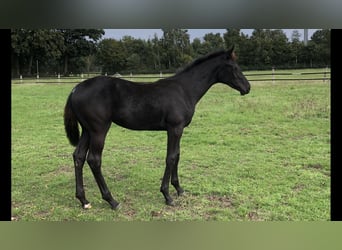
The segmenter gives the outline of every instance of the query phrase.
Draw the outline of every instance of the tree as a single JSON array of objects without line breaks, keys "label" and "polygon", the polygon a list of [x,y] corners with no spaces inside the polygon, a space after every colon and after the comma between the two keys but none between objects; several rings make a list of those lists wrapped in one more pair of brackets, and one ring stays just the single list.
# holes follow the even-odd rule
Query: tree
[{"label": "tree", "polygon": [[125,36],[121,41],[123,44],[125,48],[127,56],[127,60],[130,62],[127,65],[129,70],[134,70],[136,71],[145,69],[149,67],[153,60],[152,57],[152,51],[151,44],[141,39],[135,39],[132,37]]},{"label": "tree", "polygon": [[273,30],[270,30],[269,33],[271,44],[270,48],[271,50],[271,56],[270,54],[272,66],[273,65],[287,65],[289,61],[291,55],[287,37],[283,30],[277,29]]},{"label": "tree", "polygon": [[163,38],[161,39],[162,43],[162,58],[161,63],[168,69],[180,67],[183,63],[184,54],[190,55],[191,53],[190,39],[186,29],[163,29]]},{"label": "tree", "polygon": [[240,29],[227,29],[226,34],[225,32],[223,36],[224,40],[225,46],[227,48],[229,48],[234,45],[236,50],[238,51],[241,43]]},{"label": "tree", "polygon": [[252,42],[255,48],[253,58],[251,62],[259,68],[265,68],[265,67],[269,68],[275,66],[284,65],[288,63],[290,56],[288,42],[288,40],[285,34],[282,30],[259,29],[255,29],[252,34],[251,38],[251,42]]},{"label": "tree", "polygon": [[308,46],[304,46],[302,51],[301,53],[301,57],[304,63],[304,67],[313,67],[313,61],[316,55],[317,51],[317,46],[314,42],[310,41],[309,41],[307,45]]},{"label": "tree", "polygon": [[64,50],[63,39],[61,35],[57,30],[51,29],[41,29],[33,30],[21,29],[12,30],[11,36],[12,40],[12,57],[15,61],[16,72],[18,76],[22,70],[20,66],[26,64],[27,68],[25,74],[32,75],[33,61],[37,60],[43,65],[56,59],[60,58]]},{"label": "tree", "polygon": [[225,45],[227,49],[232,47],[234,44],[235,51],[238,57],[240,67],[243,68],[248,68],[249,65],[250,67],[251,62],[251,58],[254,58],[254,52],[255,47],[247,35],[243,34],[240,30],[241,29],[227,29],[226,33],[224,33],[223,37]]},{"label": "tree", "polygon": [[300,39],[301,35],[298,30],[294,30],[292,33],[291,37],[292,43],[300,43]]},{"label": "tree", "polygon": [[162,45],[162,44],[158,38],[156,34],[155,34],[153,39],[151,41],[151,46],[152,54],[154,69],[159,70],[163,69],[162,68],[161,63]]},{"label": "tree", "polygon": [[224,41],[220,33],[215,33],[217,34],[211,33],[207,33],[209,34],[205,34],[204,39],[203,37],[204,41],[203,47],[204,45],[205,54],[222,49],[224,49]]},{"label": "tree", "polygon": [[77,73],[102,70],[103,73],[113,74],[117,72],[154,72],[167,71],[174,72],[194,59],[213,51],[223,48],[227,49],[234,45],[240,67],[244,69],[270,69],[273,65],[278,68],[293,67],[323,67],[330,64],[330,30],[317,30],[312,36],[307,46],[300,40],[300,34],[297,30],[293,32],[290,41],[282,30],[266,29],[255,29],[251,36],[245,35],[238,29],[227,29],[223,36],[219,33],[207,33],[202,39],[196,38],[191,44],[187,29],[163,29],[163,36],[159,39],[156,34],[152,39],[146,41],[128,36],[123,37],[120,41],[113,39],[106,39],[100,40],[104,32],[97,29],[39,29],[35,30],[25,29],[12,29],[12,74],[18,76],[22,74],[32,74],[36,68],[36,63],[38,59],[40,73],[62,73],[66,74],[70,72]]},{"label": "tree", "polygon": [[12,68],[16,73],[17,77],[18,76],[23,73],[22,72],[22,71],[24,56],[29,54],[30,48],[28,41],[26,39],[27,33],[26,35],[26,30],[22,29],[11,30],[11,45],[12,63],[14,62],[14,65],[12,64]]},{"label": "tree", "polygon": [[331,38],[330,40],[331,35],[330,30],[326,29],[322,29],[324,30],[319,30],[314,33],[311,38],[311,40],[315,45],[316,43],[316,54],[314,60],[320,64],[323,65],[329,65],[330,63],[331,58],[330,53],[330,48]]},{"label": "tree", "polygon": [[317,44],[321,44],[327,46],[329,46],[330,42],[330,30],[328,29],[321,29],[323,30],[318,30],[312,35],[311,40]]},{"label": "tree", "polygon": [[64,64],[63,74],[66,75],[69,73],[68,66],[69,62],[73,59],[78,58],[85,57],[95,53],[96,49],[96,42],[101,38],[105,31],[101,29],[62,29],[59,30],[62,34],[64,38],[64,43],[65,49],[63,55],[63,66]]},{"label": "tree", "polygon": [[141,58],[138,53],[134,53],[130,55],[127,59],[127,64],[126,64],[128,69],[132,71],[133,69],[133,71],[137,71],[137,70],[141,69]]},{"label": "tree", "polygon": [[295,67],[297,67],[299,62],[300,62],[300,51],[302,51],[304,46],[304,43],[301,41],[300,40],[301,35],[298,30],[294,30],[292,33],[291,38],[292,41],[290,45],[291,56],[291,60],[290,61],[294,62]]},{"label": "tree", "polygon": [[256,66],[258,68],[263,68],[265,64],[269,64],[270,62],[270,55],[269,57],[270,49],[269,50],[270,45],[269,44],[270,42],[266,35],[266,31],[262,29],[255,29],[252,33],[251,40],[254,45],[255,49],[252,57],[250,62]]},{"label": "tree", "polygon": [[99,43],[98,48],[98,50],[96,55],[97,63],[102,66],[102,72],[104,73],[113,74],[120,71],[125,69],[126,67],[126,55],[125,48],[122,42],[114,39],[104,39]]},{"label": "tree", "polygon": [[204,47],[200,39],[199,38],[195,38],[192,43],[193,44],[191,44],[194,57],[198,57],[199,55],[203,55],[205,54]]}]

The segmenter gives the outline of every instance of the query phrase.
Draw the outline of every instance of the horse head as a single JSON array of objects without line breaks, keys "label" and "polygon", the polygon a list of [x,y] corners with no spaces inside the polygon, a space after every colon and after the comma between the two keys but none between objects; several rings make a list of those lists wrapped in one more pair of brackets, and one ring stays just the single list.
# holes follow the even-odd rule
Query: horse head
[{"label": "horse head", "polygon": [[246,78],[243,74],[240,68],[237,63],[237,57],[234,51],[234,46],[226,52],[221,58],[222,62],[217,75],[217,81],[228,85],[234,89],[238,90],[242,96],[243,95],[248,94],[250,90],[250,84]]}]

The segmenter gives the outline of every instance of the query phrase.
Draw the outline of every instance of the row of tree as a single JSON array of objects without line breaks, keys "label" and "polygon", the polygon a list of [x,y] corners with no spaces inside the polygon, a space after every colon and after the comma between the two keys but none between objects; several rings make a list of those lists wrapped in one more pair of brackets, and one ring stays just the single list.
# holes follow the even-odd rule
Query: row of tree
[{"label": "row of tree", "polygon": [[155,35],[153,39],[144,40],[126,36],[120,40],[110,39],[102,39],[105,30],[99,29],[39,29],[35,30],[21,29],[13,29],[12,34],[12,76],[27,75],[32,75],[38,72],[42,75],[60,74],[65,75],[96,71],[111,74],[118,72],[123,73],[131,72],[138,73],[174,72],[197,57],[221,49],[227,49],[234,44],[239,58],[239,64],[242,69],[286,68],[323,67],[330,65],[330,30],[317,30],[312,36],[307,45],[301,40],[300,33],[295,30],[289,40],[283,30],[255,29],[249,37],[238,29],[227,29],[223,36],[219,33],[208,33],[202,39],[196,38],[191,43],[187,29],[163,29],[163,35],[160,39]]}]

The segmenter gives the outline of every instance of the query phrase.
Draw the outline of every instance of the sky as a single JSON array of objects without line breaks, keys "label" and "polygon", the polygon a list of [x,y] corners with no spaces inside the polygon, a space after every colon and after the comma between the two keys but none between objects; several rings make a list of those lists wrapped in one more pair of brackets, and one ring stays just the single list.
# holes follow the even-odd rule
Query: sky
[{"label": "sky", "polygon": [[[161,29],[105,29],[105,34],[102,38],[113,38],[119,41],[123,36],[128,35],[133,37],[137,39],[143,39],[145,40],[149,39],[153,39],[154,35],[156,34],[158,38],[162,37],[163,33]],[[193,41],[194,38],[203,38],[204,35],[208,33],[220,33],[222,34],[226,32],[226,29],[188,29],[188,33],[190,36],[190,41]],[[289,40],[291,39],[292,32],[296,29],[283,29]],[[250,36],[252,33],[253,29],[241,29],[242,32]],[[312,34],[318,29],[309,29],[308,36],[310,40]],[[301,35],[301,40],[305,39],[304,38],[304,29],[297,29]]]}]

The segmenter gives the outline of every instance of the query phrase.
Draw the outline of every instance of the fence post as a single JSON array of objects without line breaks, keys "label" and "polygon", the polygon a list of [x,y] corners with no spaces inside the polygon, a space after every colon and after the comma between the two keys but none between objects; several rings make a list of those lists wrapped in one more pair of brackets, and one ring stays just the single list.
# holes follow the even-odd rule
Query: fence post
[{"label": "fence post", "polygon": [[328,65],[325,69],[323,81],[323,83],[325,83],[328,69]]},{"label": "fence post", "polygon": [[39,65],[38,60],[36,60],[37,74],[37,79],[39,79]]},{"label": "fence post", "polygon": [[273,65],[272,70],[272,81],[273,85],[275,82],[275,74],[274,76],[275,72],[275,68]]}]

